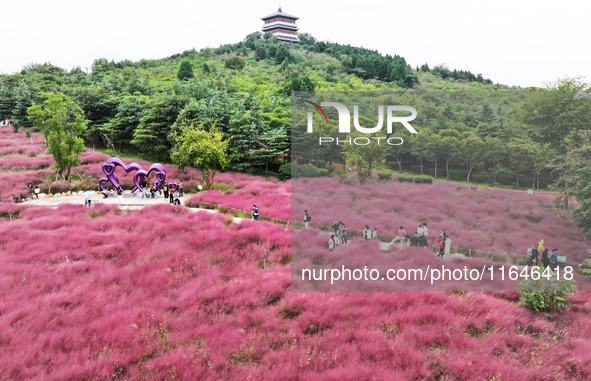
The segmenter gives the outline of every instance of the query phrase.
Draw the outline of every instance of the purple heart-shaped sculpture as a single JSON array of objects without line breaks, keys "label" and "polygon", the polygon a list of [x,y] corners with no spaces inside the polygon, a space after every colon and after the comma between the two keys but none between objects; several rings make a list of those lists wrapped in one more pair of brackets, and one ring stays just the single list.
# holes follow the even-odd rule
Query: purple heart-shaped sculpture
[{"label": "purple heart-shaped sculpture", "polygon": [[174,191],[171,193],[177,192],[179,188],[179,187],[178,183],[174,182],[169,182],[168,185],[169,193],[171,189],[171,187],[174,187]]},{"label": "purple heart-shaped sculpture", "polygon": [[[103,171],[108,178],[99,180],[99,188],[104,189],[101,182],[107,181],[111,182],[115,188],[119,188],[120,186],[118,178],[114,173],[116,166],[120,166],[128,173],[135,170],[136,171],[142,170],[142,167],[138,163],[133,163],[126,165],[118,158],[112,156],[102,167]],[[136,187],[131,191],[134,192],[138,187],[136,182]]]},{"label": "purple heart-shaped sculpture", "polygon": [[156,171],[156,177],[157,181],[154,184],[155,189],[159,190],[164,183],[165,177],[166,179],[166,174],[164,168],[161,164],[156,163],[151,166],[147,171],[142,169],[138,170],[134,176],[134,182],[136,187],[135,189],[143,190],[141,184],[149,175],[152,171]]}]

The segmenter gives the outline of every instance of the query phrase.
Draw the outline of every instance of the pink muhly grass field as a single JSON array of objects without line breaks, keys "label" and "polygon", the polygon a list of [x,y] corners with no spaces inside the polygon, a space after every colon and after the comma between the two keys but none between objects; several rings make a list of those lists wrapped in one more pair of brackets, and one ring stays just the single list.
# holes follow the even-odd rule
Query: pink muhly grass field
[{"label": "pink muhly grass field", "polygon": [[[0,378],[5,379],[173,379],[322,379],[490,379],[500,374],[505,379],[585,379],[591,377],[591,354],[587,338],[591,332],[591,303],[586,292],[575,295],[572,310],[550,318],[521,308],[510,294],[402,292],[391,293],[373,292],[290,292],[290,229],[264,222],[228,223],[227,216],[189,210],[168,205],[156,205],[129,213],[104,204],[89,208],[78,205],[64,205],[57,209],[26,207],[12,223],[0,218]],[[305,231],[312,246],[326,232]],[[384,261],[375,254],[368,254],[373,263]],[[263,254],[266,250],[268,268],[263,270]],[[344,256],[334,263],[348,263]],[[421,255],[422,249],[415,249],[412,255]]]},{"label": "pink muhly grass field", "polygon": [[582,231],[573,223],[568,214],[553,208],[551,196],[499,189],[488,189],[443,182],[436,182],[432,184],[416,184],[393,181],[376,183],[372,182],[362,185],[351,179],[325,178],[292,180],[292,215],[295,221],[302,222],[304,208],[313,216],[312,225],[329,225],[338,219],[346,224],[349,231],[361,232],[366,224],[372,229],[376,226],[383,240],[392,240],[401,224],[409,234],[413,234],[420,223],[427,222],[429,229],[429,241],[432,246],[442,227],[451,236],[452,246],[504,255],[520,256],[525,254],[528,248],[541,239],[545,240],[547,249],[557,248],[575,264],[587,257],[588,246],[584,241]]}]

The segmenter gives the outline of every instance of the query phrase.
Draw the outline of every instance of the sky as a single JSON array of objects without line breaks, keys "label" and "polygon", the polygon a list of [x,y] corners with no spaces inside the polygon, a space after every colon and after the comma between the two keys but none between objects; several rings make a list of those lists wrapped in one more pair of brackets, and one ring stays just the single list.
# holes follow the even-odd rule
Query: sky
[{"label": "sky", "polygon": [[260,18],[276,11],[279,5],[288,13],[300,17],[298,24],[301,33],[309,33],[317,39],[373,49],[385,54],[402,55],[413,68],[427,62],[431,67],[444,64],[450,69],[467,70],[491,79],[496,83],[519,86],[542,86],[562,78],[579,76],[587,82],[591,81],[591,34],[588,27],[591,2],[567,0],[558,1],[506,0],[489,1],[471,0],[358,1],[346,0],[333,1],[301,0],[262,1],[136,0],[4,0],[1,8],[0,45],[0,73],[9,74],[19,71],[27,64],[50,62],[67,70],[77,67],[89,70],[95,58],[106,58],[110,60],[162,58],[188,50],[239,42],[248,34],[261,29],[262,25]]}]

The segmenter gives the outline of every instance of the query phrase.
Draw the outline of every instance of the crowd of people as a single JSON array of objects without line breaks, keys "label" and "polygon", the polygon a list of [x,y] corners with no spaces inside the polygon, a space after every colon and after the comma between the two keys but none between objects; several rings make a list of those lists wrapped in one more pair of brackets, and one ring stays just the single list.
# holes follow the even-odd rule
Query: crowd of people
[{"label": "crowd of people", "polygon": [[[407,246],[428,247],[428,242],[427,237],[429,233],[428,224],[426,222],[419,224],[414,234],[407,238],[408,234],[403,225],[396,231],[394,239],[387,243],[391,245],[398,243],[400,248],[404,247],[405,239]],[[327,248],[332,251],[340,244],[347,244],[347,226],[341,221],[334,221],[331,225],[333,231],[327,244]],[[451,250],[451,239],[442,227],[440,233],[436,241],[435,248],[435,253],[439,256],[449,255]],[[361,236],[366,240],[378,240],[378,228],[374,226],[373,230],[366,224]],[[307,210],[304,210],[304,226],[307,230],[312,217]]]},{"label": "crowd of people", "polygon": [[[140,198],[158,198],[159,194],[163,194],[164,198],[172,204],[179,205],[181,204],[179,197],[184,197],[182,179],[178,184],[178,189],[170,184],[172,183],[166,183],[158,190],[154,184],[150,185],[147,180],[144,179],[141,184],[141,191]],[[102,190],[103,199],[117,195],[117,199],[118,203],[122,203],[124,190],[121,186],[117,187],[114,187],[110,190]],[[179,196],[175,197],[175,195]]]},{"label": "crowd of people", "polygon": [[[537,243],[533,244],[533,246],[528,249],[528,254],[529,258],[528,265],[531,266],[540,266],[540,261],[545,269],[549,267],[554,271],[558,265],[558,249],[556,248],[552,249],[552,251],[544,247],[544,240],[542,239]],[[541,258],[539,257],[541,252]]]}]

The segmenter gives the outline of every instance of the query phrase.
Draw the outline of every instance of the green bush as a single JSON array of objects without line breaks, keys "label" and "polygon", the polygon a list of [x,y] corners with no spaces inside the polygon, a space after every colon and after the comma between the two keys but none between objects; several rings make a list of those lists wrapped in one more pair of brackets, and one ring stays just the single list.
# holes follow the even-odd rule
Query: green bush
[{"label": "green bush", "polygon": [[328,166],[327,169],[329,173],[329,175],[333,173],[336,169],[334,166]]},{"label": "green bush", "polygon": [[407,176],[399,176],[401,175],[397,176],[398,181],[403,182],[413,182],[414,178],[415,177]]},{"label": "green bush", "polygon": [[331,174],[331,176],[340,176],[344,174],[345,174],[345,172],[339,169],[334,170]]},{"label": "green bush", "polygon": [[379,180],[387,181],[391,179],[392,173],[386,172],[378,172],[378,176]]},{"label": "green bush", "polygon": [[388,161],[387,160],[386,165],[389,169],[395,170],[397,170],[399,169],[398,164],[396,161]]},{"label": "green bush", "polygon": [[418,184],[431,184],[433,180],[433,178],[432,177],[424,176],[415,176],[414,178],[414,182]]},{"label": "green bush", "polygon": [[235,56],[230,56],[232,57],[227,57],[224,62],[226,68],[231,69],[242,70],[245,66],[245,60],[243,57]]},{"label": "green bush", "polygon": [[286,180],[291,178],[291,163],[287,163],[280,166],[278,172],[278,176],[280,180]]},{"label": "green bush", "polygon": [[306,177],[327,177],[329,174],[328,169],[319,169],[314,166],[310,164],[300,165],[295,163],[291,165],[291,175],[293,178]]},{"label": "green bush", "polygon": [[[570,302],[568,298],[576,293],[576,282],[563,279],[558,281],[541,276],[538,280],[527,279],[520,282],[517,289],[520,294],[521,303],[530,310],[540,312],[548,312],[555,311],[560,312],[570,307]],[[544,270],[540,270],[540,274]]]}]

